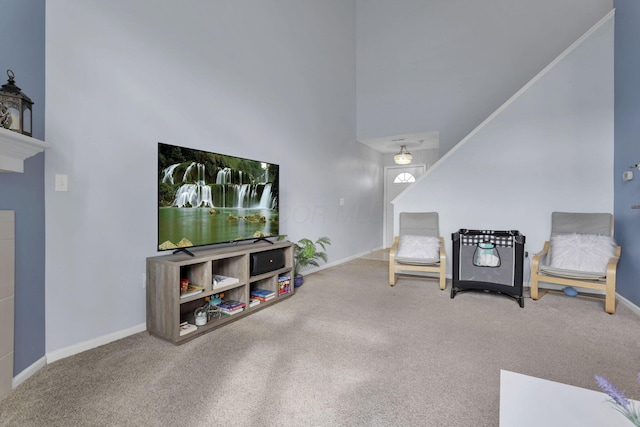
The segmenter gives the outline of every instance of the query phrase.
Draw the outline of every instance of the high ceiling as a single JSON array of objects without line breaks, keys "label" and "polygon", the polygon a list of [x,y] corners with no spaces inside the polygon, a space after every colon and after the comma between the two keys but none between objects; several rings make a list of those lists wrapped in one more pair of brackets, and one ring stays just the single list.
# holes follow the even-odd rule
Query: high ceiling
[{"label": "high ceiling", "polygon": [[356,0],[357,8],[356,59],[357,139],[383,152],[392,152],[400,147],[394,140],[405,136],[407,148],[421,140],[434,141],[421,133],[436,134],[440,155],[445,154],[495,111],[538,73],[610,11],[613,5],[611,0],[489,0],[481,2],[469,0]]}]

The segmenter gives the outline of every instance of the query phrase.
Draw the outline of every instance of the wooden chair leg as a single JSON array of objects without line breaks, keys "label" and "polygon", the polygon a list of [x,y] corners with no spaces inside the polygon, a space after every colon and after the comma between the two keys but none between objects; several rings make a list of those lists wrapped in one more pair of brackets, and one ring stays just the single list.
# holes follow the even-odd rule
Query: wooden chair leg
[{"label": "wooden chair leg", "polygon": [[395,258],[397,246],[399,242],[399,238],[397,235],[394,239],[394,243],[389,251],[389,285],[394,286],[397,281],[397,275],[395,271]]},{"label": "wooden chair leg", "polygon": [[394,286],[396,284],[397,280],[397,274],[395,274],[395,265],[390,263],[389,268],[389,284],[390,286]]},{"label": "wooden chair leg", "polygon": [[616,306],[615,300],[615,296],[611,297],[607,294],[605,301],[605,311],[610,314],[615,314],[615,304]]},{"label": "wooden chair leg", "polygon": [[447,257],[446,255],[444,238],[441,236],[439,237],[440,243],[440,252],[439,256],[440,262],[440,289],[443,290],[446,288],[446,267]]},{"label": "wooden chair leg", "polygon": [[538,290],[538,279],[536,274],[534,278],[534,276],[532,273],[531,277],[530,290],[531,297],[534,301],[539,299]]},{"label": "wooden chair leg", "polygon": [[605,295],[605,311],[610,314],[614,314],[616,309],[615,292],[615,278],[611,279],[610,277],[607,277],[607,281]]},{"label": "wooden chair leg", "polygon": [[540,298],[539,291],[539,268],[541,260],[542,259],[547,256],[549,252],[550,242],[546,241],[542,250],[531,258],[530,269],[531,273],[530,280],[530,292],[532,300],[537,300]]},{"label": "wooden chair leg", "polygon": [[537,270],[538,266],[536,261],[535,266],[536,270],[533,269],[534,266],[532,262],[532,264],[530,280],[530,295],[533,300],[538,300],[539,298],[538,287],[538,277]]}]

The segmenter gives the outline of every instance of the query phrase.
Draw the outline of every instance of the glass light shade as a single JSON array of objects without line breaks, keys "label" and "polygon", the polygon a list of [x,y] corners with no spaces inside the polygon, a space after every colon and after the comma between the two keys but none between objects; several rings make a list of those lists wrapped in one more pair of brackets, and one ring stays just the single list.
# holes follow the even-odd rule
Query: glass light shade
[{"label": "glass light shade", "polygon": [[405,145],[402,145],[399,153],[394,154],[394,161],[396,164],[403,165],[410,164],[412,160],[412,154],[407,151]]}]

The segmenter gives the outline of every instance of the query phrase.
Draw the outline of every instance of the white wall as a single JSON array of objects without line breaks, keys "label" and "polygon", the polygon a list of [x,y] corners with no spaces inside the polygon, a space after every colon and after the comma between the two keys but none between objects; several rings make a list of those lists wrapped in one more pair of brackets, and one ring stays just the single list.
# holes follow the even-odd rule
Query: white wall
[{"label": "white wall", "polygon": [[[263,0],[188,2],[161,0],[146,2],[82,0],[51,0],[47,2],[47,98],[46,139],[54,145],[46,157],[46,353],[145,323],[145,291],[142,286],[146,257],[156,255],[156,231],[157,141],[279,163],[281,175],[281,232],[291,238],[329,236],[334,244],[328,249],[331,262],[381,246],[382,206],[382,176],[381,155],[355,141],[355,2],[342,0],[311,1]],[[69,192],[53,192],[54,174],[69,174]],[[347,203],[339,208],[341,196]]]},{"label": "white wall", "polygon": [[612,9],[612,0],[520,0],[516,1],[494,0],[477,1],[473,0],[357,0],[357,64],[358,70],[357,93],[358,136],[359,140],[416,132],[439,131],[442,155],[448,151],[594,24]]},{"label": "white wall", "polygon": [[613,37],[614,21],[612,12],[592,34],[502,109],[484,126],[480,126],[444,157],[413,186],[396,198],[394,205],[395,226],[397,234],[399,211],[439,211],[441,233],[447,242],[447,250],[451,261],[451,234],[461,229],[518,230],[526,237],[526,250],[532,253],[539,251],[549,236],[551,211],[590,212],[613,212]]}]

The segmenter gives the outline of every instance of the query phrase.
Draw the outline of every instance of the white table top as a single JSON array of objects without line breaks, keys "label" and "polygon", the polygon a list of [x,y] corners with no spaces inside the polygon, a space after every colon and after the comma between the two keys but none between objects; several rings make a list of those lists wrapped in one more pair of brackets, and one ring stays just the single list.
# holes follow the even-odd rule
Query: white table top
[{"label": "white table top", "polygon": [[[609,396],[604,393],[507,371],[501,369],[500,384],[500,427],[552,427],[556,426],[569,427],[597,427],[630,427],[634,425],[613,407],[609,402]],[[640,402],[633,401],[637,406]]]}]

